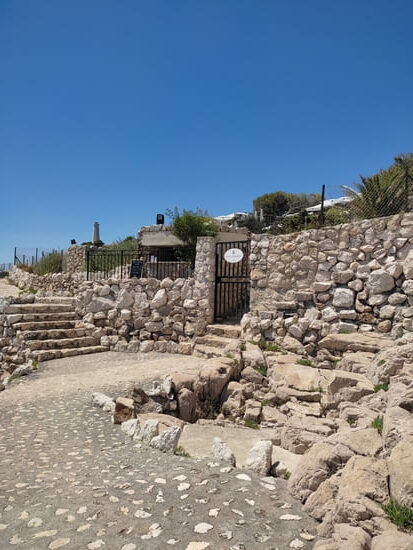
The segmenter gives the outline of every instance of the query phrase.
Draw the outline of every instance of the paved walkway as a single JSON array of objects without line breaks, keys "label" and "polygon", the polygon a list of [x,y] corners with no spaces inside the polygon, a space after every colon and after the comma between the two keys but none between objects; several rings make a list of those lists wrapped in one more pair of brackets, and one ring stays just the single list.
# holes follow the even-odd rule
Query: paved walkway
[{"label": "paved walkway", "polygon": [[199,359],[174,355],[150,354],[146,355],[105,353],[96,355],[55,360],[41,365],[36,373],[13,382],[7,390],[0,393],[1,420],[0,433],[0,548],[86,550],[130,550],[175,548],[180,550],[221,549],[237,550],[311,548],[308,532],[315,533],[315,522],[302,513],[299,504],[288,495],[285,480],[259,477],[236,470],[231,470],[211,461],[164,455],[148,448],[138,448],[110,420],[110,416],[91,405],[91,391],[103,391],[114,396],[124,391],[132,381],[139,382],[176,369],[192,369],[199,365]]},{"label": "paved walkway", "polygon": [[0,279],[0,298],[3,297],[7,297],[11,296],[15,297],[19,295],[19,288],[15,286],[8,283],[7,279],[1,278]]}]

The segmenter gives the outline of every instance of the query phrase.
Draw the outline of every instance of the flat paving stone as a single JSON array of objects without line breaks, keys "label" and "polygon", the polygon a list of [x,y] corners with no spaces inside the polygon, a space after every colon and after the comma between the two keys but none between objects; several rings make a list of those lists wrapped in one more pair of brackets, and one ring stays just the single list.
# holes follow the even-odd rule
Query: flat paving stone
[{"label": "flat paving stone", "polygon": [[211,460],[165,455],[145,446],[139,446],[111,422],[111,416],[91,404],[91,391],[102,391],[113,396],[124,393],[130,382],[138,383],[173,370],[199,368],[202,361],[197,358],[158,354],[104,354],[56,360],[43,364],[36,373],[16,381],[0,394],[2,420],[0,428],[0,549],[19,548],[34,550],[79,549],[128,550],[175,548],[181,550],[200,548],[240,550],[285,550],[296,540],[304,542],[302,548],[311,548],[314,542],[301,537],[300,532],[315,534],[317,523],[302,512],[301,505],[288,494],[285,479],[260,478],[250,471],[247,475]]}]

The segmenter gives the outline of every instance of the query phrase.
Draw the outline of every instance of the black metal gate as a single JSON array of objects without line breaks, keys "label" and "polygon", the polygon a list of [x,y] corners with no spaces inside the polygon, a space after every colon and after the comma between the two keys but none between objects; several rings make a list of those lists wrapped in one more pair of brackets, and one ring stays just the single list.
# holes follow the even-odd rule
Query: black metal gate
[{"label": "black metal gate", "polygon": [[222,321],[239,322],[244,314],[249,311],[250,285],[250,279],[249,256],[250,245],[249,241],[237,241],[233,242],[220,242],[216,244],[216,267],[215,290],[215,321],[222,322]]}]

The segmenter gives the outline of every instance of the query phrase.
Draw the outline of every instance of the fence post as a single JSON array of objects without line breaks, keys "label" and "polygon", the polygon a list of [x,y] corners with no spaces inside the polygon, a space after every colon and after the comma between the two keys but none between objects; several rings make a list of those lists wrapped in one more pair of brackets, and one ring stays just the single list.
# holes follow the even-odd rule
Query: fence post
[{"label": "fence post", "polygon": [[123,250],[121,250],[121,279],[123,279]]},{"label": "fence post", "polygon": [[87,279],[89,282],[89,252],[91,251],[87,250],[86,251],[86,259],[87,275]]},{"label": "fence post", "polygon": [[16,265],[17,255],[17,247],[15,247],[14,250],[14,265]]},{"label": "fence post", "polygon": [[321,205],[320,218],[319,220],[320,226],[324,226],[324,220],[325,222],[324,215],[324,210],[325,192],[325,186],[323,183],[322,188]]}]

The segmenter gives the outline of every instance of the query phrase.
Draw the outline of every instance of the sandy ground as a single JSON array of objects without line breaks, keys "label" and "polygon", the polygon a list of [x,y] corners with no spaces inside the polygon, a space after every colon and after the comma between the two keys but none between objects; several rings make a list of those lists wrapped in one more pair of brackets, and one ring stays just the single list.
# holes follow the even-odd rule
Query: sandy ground
[{"label": "sandy ground", "polygon": [[7,279],[1,278],[0,281],[0,297],[18,296],[20,291],[17,287],[8,283]]}]

